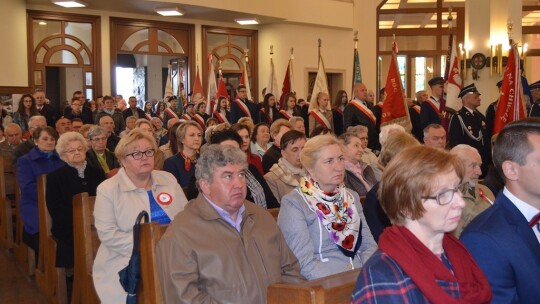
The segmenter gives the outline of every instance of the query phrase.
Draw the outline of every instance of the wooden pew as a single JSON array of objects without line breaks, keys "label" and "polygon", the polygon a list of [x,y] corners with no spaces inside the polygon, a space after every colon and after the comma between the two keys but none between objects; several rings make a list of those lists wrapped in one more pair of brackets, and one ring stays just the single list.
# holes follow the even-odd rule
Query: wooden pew
[{"label": "wooden pew", "polygon": [[67,293],[65,268],[56,267],[56,254],[57,244],[51,233],[52,221],[46,205],[46,176],[42,175],[37,178],[37,200],[40,232],[39,237],[39,243],[38,264],[35,275],[36,282],[40,290],[45,293],[49,303],[67,304],[68,300]]},{"label": "wooden pew", "polygon": [[268,289],[268,304],[281,304],[292,303],[315,304],[327,304],[350,303],[351,296],[355,286],[360,269],[356,269],[350,271],[318,279],[312,280],[297,284],[290,284],[282,283],[272,284]]},{"label": "wooden pew", "polygon": [[89,304],[99,304],[100,300],[95,290],[92,274],[93,263],[99,247],[100,243],[94,223],[94,213],[95,196],[89,196],[88,193],[81,193],[73,196],[74,240],[74,280],[72,300],[72,304],[82,303]]},{"label": "wooden pew", "polygon": [[29,247],[22,241],[23,233],[23,222],[20,213],[20,189],[16,177],[15,178],[15,200],[14,204],[15,208],[12,213],[16,216],[14,229],[15,231],[14,235],[13,250],[14,254],[17,265],[22,271],[28,280],[30,280],[30,277],[34,275],[36,266],[35,261],[35,254],[34,250]]},{"label": "wooden pew", "polygon": [[156,251],[155,253],[156,246],[161,237],[165,232],[168,226],[169,225],[161,225],[158,223],[147,223],[141,224],[140,237],[140,241],[141,281],[140,280],[138,291],[138,303],[153,304],[157,303],[160,304],[164,302],[161,290],[161,286],[158,275],[157,270]]},{"label": "wooden pew", "polygon": [[279,213],[280,208],[270,208],[272,209],[267,209],[268,212],[273,216],[276,221],[277,221],[277,220]]},{"label": "wooden pew", "polygon": [[13,234],[12,201],[6,196],[15,194],[14,183],[15,175],[11,156],[0,156],[0,246],[9,254],[11,249],[13,248]]}]

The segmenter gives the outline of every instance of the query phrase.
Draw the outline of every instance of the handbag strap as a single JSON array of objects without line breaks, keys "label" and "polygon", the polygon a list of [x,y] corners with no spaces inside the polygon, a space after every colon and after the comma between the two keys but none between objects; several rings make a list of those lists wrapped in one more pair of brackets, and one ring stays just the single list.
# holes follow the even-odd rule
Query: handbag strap
[{"label": "handbag strap", "polygon": [[133,248],[132,253],[138,252],[139,250],[140,229],[140,225],[141,225],[143,218],[145,223],[149,223],[149,216],[147,212],[148,211],[142,210],[138,215],[136,219],[135,223],[133,227]]}]

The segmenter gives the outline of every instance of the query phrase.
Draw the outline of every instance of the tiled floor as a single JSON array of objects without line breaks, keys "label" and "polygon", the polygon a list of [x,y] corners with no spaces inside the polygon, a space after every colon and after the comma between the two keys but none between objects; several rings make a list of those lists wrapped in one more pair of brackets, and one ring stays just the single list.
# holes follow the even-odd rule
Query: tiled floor
[{"label": "tiled floor", "polygon": [[7,304],[37,304],[46,303],[44,296],[39,292],[34,280],[30,281],[26,278],[23,275],[16,265],[13,257],[9,257],[3,249],[0,249],[3,252],[0,252],[0,302]]}]

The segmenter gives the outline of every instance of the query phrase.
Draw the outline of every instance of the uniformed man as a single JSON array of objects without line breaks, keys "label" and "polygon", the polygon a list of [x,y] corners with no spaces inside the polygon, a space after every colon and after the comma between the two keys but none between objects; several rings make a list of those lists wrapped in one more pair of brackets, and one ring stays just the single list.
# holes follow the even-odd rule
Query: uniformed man
[{"label": "uniformed man", "polygon": [[[498,100],[496,100],[489,105],[486,111],[486,132],[485,137],[489,139],[491,139],[493,129],[494,125],[495,116],[497,109],[497,105],[499,98],[496,99]],[[499,80],[496,85],[498,87],[499,93],[499,97],[502,84],[502,80]]]},{"label": "uniformed man", "polygon": [[452,148],[460,144],[466,144],[475,148],[479,151],[483,161],[482,167],[483,177],[487,172],[487,167],[491,162],[491,156],[490,139],[485,137],[486,131],[486,118],[477,109],[480,105],[481,100],[480,95],[474,83],[463,88],[457,96],[462,99],[463,107],[453,115],[450,121],[448,134],[449,140],[449,147]]},{"label": "uniformed man", "polygon": [[441,120],[443,109],[441,109],[441,102],[443,101],[444,83],[444,79],[441,77],[435,77],[428,81],[428,83],[432,90],[432,94],[426,101],[421,104],[421,125],[423,130],[426,127],[431,124],[441,124]]},{"label": "uniformed man", "polygon": [[529,117],[540,117],[540,80],[529,85],[529,88],[532,95],[533,101],[529,114]]}]

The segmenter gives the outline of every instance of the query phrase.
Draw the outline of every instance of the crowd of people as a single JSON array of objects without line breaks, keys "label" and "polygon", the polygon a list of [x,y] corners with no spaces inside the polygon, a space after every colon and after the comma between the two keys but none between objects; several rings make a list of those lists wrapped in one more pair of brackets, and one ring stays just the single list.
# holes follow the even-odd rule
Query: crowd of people
[{"label": "crowd of people", "polygon": [[[531,117],[508,125],[492,139],[490,121],[478,111],[481,94],[472,83],[458,94],[464,106],[445,122],[443,78],[429,80],[432,96],[421,90],[409,104],[412,131],[397,125],[381,125],[381,101],[377,104],[364,84],[355,84],[351,101],[344,90],[339,90],[332,102],[328,93],[319,93],[310,104],[292,93],[285,96],[282,108],[275,95],[265,94],[261,105],[247,99],[246,86],[238,85],[234,101],[222,96],[208,112],[206,102],[192,103],[187,99],[171,96],[162,101],[140,103],[136,97],[104,96],[88,102],[80,91],[75,92],[69,105],[61,113],[48,104],[43,90],[23,95],[13,116],[2,109],[0,152],[14,156],[19,191],[24,242],[37,252],[39,235],[36,182],[39,175],[47,174],[47,205],[52,221],[51,232],[58,242],[56,261],[57,267],[73,268],[73,237],[72,196],[83,191],[96,196],[95,224],[101,243],[93,265],[94,285],[102,303],[125,303],[127,294],[119,282],[118,272],[127,265],[133,246],[133,224],[140,211],[147,210],[151,221],[170,225],[157,246],[158,268],[165,303],[233,302],[265,303],[269,284],[280,282],[300,282],[361,268],[352,303],[400,302],[417,303],[532,303],[540,297],[540,223],[540,198],[535,178],[540,176],[540,118]],[[530,87],[540,105],[540,82]],[[279,208],[277,223],[265,209]]]}]

